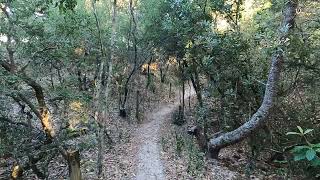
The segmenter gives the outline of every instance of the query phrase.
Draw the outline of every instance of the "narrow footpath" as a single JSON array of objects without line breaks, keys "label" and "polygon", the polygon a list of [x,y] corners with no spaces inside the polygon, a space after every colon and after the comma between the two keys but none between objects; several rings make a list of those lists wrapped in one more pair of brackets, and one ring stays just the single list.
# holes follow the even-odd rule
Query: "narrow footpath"
[{"label": "narrow footpath", "polygon": [[[161,148],[159,142],[159,130],[162,124],[169,118],[171,118],[171,114],[178,108],[179,104],[179,97],[177,96],[173,103],[169,103],[161,105],[156,109],[151,112],[148,116],[149,117],[146,121],[146,123],[142,124],[140,128],[136,131],[136,137],[140,143],[137,155],[137,159],[138,165],[136,175],[136,180],[165,180],[164,166],[160,158],[160,152]],[[184,96],[186,100],[196,92],[192,91]]]}]

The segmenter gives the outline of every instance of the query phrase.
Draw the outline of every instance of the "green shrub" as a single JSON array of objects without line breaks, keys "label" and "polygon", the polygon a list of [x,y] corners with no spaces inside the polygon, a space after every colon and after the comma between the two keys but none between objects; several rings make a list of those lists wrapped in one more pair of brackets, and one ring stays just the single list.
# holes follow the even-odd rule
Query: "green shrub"
[{"label": "green shrub", "polygon": [[315,171],[320,169],[320,157],[319,159],[320,153],[320,143],[315,143],[317,144],[310,143],[307,137],[307,135],[312,133],[313,129],[308,129],[304,130],[299,126],[297,126],[298,130],[298,132],[288,132],[287,135],[294,135],[302,137],[304,139],[305,143],[304,145],[298,145],[294,147],[291,151],[293,155],[293,160],[296,162],[304,162],[304,167],[303,167],[309,174],[309,175],[313,176],[317,178],[320,177],[320,174],[314,172],[318,172],[320,171]]},{"label": "green shrub", "polygon": [[179,126],[183,125],[185,122],[184,114],[183,113],[182,108],[183,107],[179,106],[179,109],[173,113],[172,118],[172,123]]}]

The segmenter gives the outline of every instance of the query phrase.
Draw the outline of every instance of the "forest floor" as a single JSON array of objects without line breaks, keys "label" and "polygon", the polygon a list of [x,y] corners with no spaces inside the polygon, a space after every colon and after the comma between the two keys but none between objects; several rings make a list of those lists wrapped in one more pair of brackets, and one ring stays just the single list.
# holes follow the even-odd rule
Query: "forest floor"
[{"label": "forest floor", "polygon": [[[174,98],[163,98],[159,101],[153,103],[143,116],[143,121],[139,124],[115,118],[119,120],[118,128],[110,128],[120,131],[118,140],[116,140],[111,149],[106,149],[103,162],[104,166],[103,176],[99,179],[130,180],[162,180],[166,179],[171,180],[175,179],[228,180],[248,179],[259,180],[269,179],[276,180],[286,179],[277,175],[269,169],[269,166],[259,163],[256,164],[257,168],[249,167],[250,163],[250,156],[247,152],[248,146],[245,142],[223,149],[221,152],[218,160],[208,160],[198,148],[193,137],[187,134],[187,129],[196,119],[196,99],[194,95],[195,92],[191,89],[186,91],[185,102],[187,106],[185,112],[186,123],[182,126],[177,126],[172,124],[172,116],[178,109],[180,102],[179,95],[176,91]],[[83,173],[84,179],[97,179],[95,169],[96,153],[97,149],[92,149],[83,153],[81,169]],[[262,171],[260,169],[266,169]]]},{"label": "forest floor", "polygon": [[[191,179],[223,180],[228,179],[284,179],[276,176],[268,170],[264,173],[258,172],[248,176],[244,170],[248,163],[248,156],[245,152],[248,147],[243,143],[224,149],[220,154],[219,160],[209,160],[199,151],[193,137],[189,136],[186,132],[188,127],[196,118],[196,110],[195,106],[196,102],[195,93],[191,87],[186,93],[185,98],[186,108],[185,112],[186,123],[182,126],[177,126],[172,124],[172,116],[177,111],[180,104],[180,97],[178,92],[170,99],[158,96],[159,101],[153,101],[147,107],[150,108],[144,111],[143,120],[140,124],[119,118],[115,112],[112,117],[112,126],[109,127],[110,133],[114,142],[108,146],[105,150],[103,162],[103,173],[101,179],[130,180],[134,179],[138,180]],[[97,148],[89,148],[81,152],[81,168],[83,179],[98,180],[96,173],[96,166]],[[65,179],[68,177],[67,166],[64,159],[60,156],[52,160],[49,166],[50,174],[49,179]],[[26,175],[27,179],[39,179],[31,172]],[[88,135],[87,139],[94,142],[95,135]]]},{"label": "forest floor", "polygon": [[[186,124],[180,128],[179,133],[176,126],[172,124],[172,116],[178,109],[180,103],[179,94],[177,91],[173,99],[164,99],[144,115],[144,121],[140,124],[122,124],[123,132],[121,142],[117,142],[113,147],[105,152],[103,163],[104,163],[104,170],[102,179],[129,180],[129,179],[142,180],[187,179],[214,179],[218,180],[231,179],[242,179],[240,173],[232,170],[219,161],[207,161],[204,156],[195,156],[191,159],[187,158],[191,156],[187,152],[188,147],[185,141],[183,151],[180,156],[176,151],[177,132],[181,135],[186,134]],[[97,151],[93,149],[85,153],[83,159],[91,159],[82,166],[84,179],[97,179],[94,170],[94,157]],[[191,104],[195,104],[196,100],[194,96],[195,92],[191,90],[186,91],[185,100],[186,104],[191,99]],[[222,157],[227,156],[231,156],[238,153],[231,148],[221,152]],[[186,108],[186,114],[193,116],[194,112]],[[184,141],[194,139],[190,136],[184,136]],[[197,148],[195,142],[190,143]],[[196,164],[201,161],[202,165]],[[192,168],[197,169],[199,170],[192,170]],[[92,165],[87,166],[88,163]],[[194,164],[189,164],[191,162]],[[239,163],[234,164],[239,165]]]}]

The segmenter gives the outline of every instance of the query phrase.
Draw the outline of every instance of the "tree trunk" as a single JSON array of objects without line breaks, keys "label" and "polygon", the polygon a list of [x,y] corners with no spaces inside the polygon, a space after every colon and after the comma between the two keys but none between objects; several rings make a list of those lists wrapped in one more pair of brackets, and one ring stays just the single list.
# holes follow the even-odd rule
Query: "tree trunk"
[{"label": "tree trunk", "polygon": [[182,84],[182,93],[181,91],[182,95],[181,99],[182,105],[182,114],[184,117],[185,101],[185,78],[186,80],[185,75],[184,60],[183,62],[182,57],[178,57],[179,68],[181,75],[180,80]]},{"label": "tree trunk", "polygon": [[18,76],[20,78],[27,84],[31,87],[32,87],[35,92],[37,101],[38,101],[38,108],[39,109],[34,112],[41,121],[43,128],[47,135],[48,139],[52,139],[54,135],[54,129],[53,129],[51,120],[49,110],[44,99],[44,95],[42,87],[34,80],[30,78],[23,72],[26,66],[22,68],[17,73],[16,63],[15,65],[14,55],[15,51],[13,48],[12,40],[18,40],[13,38],[14,36],[15,30],[14,25],[11,19],[11,15],[8,13],[7,8],[10,8],[10,3],[8,2],[5,6],[1,7],[2,12],[3,12],[7,19],[9,23],[9,33],[7,34],[8,38],[8,40],[6,44],[6,48],[8,55],[9,62],[6,62],[2,60],[0,62],[1,66],[9,72],[13,74]]},{"label": "tree trunk", "polygon": [[151,80],[150,67],[152,59],[151,57],[148,63],[147,70],[147,83],[146,88],[148,89],[151,83]]},{"label": "tree trunk", "polygon": [[192,89],[190,85],[190,81],[188,81],[189,90],[189,94],[188,101],[189,110],[191,110],[191,93]]},{"label": "tree trunk", "polygon": [[79,85],[78,83],[79,91],[83,91],[85,89],[83,87],[82,74],[80,69],[78,69],[77,72],[78,81]]},{"label": "tree trunk", "polygon": [[139,111],[140,98],[139,100],[140,93],[139,90],[137,90],[136,95],[136,114],[135,115],[138,122],[140,122]]},{"label": "tree trunk", "polygon": [[[46,102],[43,88],[37,81],[29,77],[24,71],[27,66],[22,67],[18,72],[14,63],[14,55],[15,51],[12,49],[11,42],[12,44],[11,37],[11,33],[8,38],[7,51],[8,51],[9,59],[10,63],[6,62],[7,61],[0,60],[0,65],[6,70],[12,74],[18,77],[25,83],[33,89],[38,105],[39,106],[35,106],[26,96],[19,92],[16,92],[16,98],[22,101],[29,106],[31,110],[37,117],[41,121],[42,129],[46,136],[47,140],[44,144],[49,144],[53,142],[55,137],[55,133],[51,116],[49,109]],[[46,174],[43,173],[37,168],[36,163],[40,160],[48,156],[47,152],[41,152],[35,157],[31,155],[27,152],[29,160],[27,164],[23,165],[19,165],[17,164],[13,167],[11,175],[11,179],[21,179],[24,171],[32,169],[35,174],[40,178],[45,178]],[[2,11],[6,14],[10,24],[10,18],[5,6],[4,11],[1,6]],[[27,127],[32,128],[30,118],[27,126]],[[31,118],[32,116],[30,112],[27,117]],[[80,171],[80,162],[79,164],[79,173]],[[59,141],[54,143],[59,144]],[[62,146],[59,148],[63,150]]]},{"label": "tree trunk", "polygon": [[128,61],[130,58],[130,45],[129,41],[131,40],[131,37],[133,37],[133,42],[134,56],[133,61],[134,63],[133,68],[130,73],[128,77],[124,86],[124,90],[123,95],[124,93],[124,98],[122,102],[121,102],[119,114],[121,117],[125,117],[127,116],[126,109],[126,104],[128,97],[129,86],[130,80],[138,69],[138,64],[137,59],[138,61],[137,52],[137,44],[136,42],[137,40],[135,32],[136,33],[137,26],[135,18],[134,13],[133,3],[132,0],[129,0],[129,12],[131,16],[130,21],[130,27],[128,41]]},{"label": "tree trunk", "polygon": [[69,176],[70,180],[80,180],[82,179],[80,165],[80,155],[78,149],[77,151],[73,151],[67,152],[67,158],[69,169]]},{"label": "tree trunk", "polygon": [[98,170],[97,173],[99,177],[102,171],[102,162],[101,158],[102,154],[102,147],[101,136],[103,136],[101,132],[103,127],[101,129],[101,116],[102,112],[101,111],[102,101],[100,97],[102,93],[102,84],[103,70],[106,62],[105,58],[106,58],[104,49],[102,41],[102,36],[100,27],[100,23],[98,17],[96,8],[96,4],[95,0],[92,0],[92,4],[93,12],[95,19],[96,25],[98,32],[99,39],[100,49],[102,55],[102,59],[99,65],[97,63],[98,69],[96,80],[97,81],[96,86],[94,91],[93,108],[95,112],[94,113],[94,117],[95,121],[99,124],[98,132],[97,133],[98,148],[97,167]]},{"label": "tree trunk", "polygon": [[163,83],[165,82],[165,74],[162,68],[162,67],[159,68],[160,72],[160,82]]},{"label": "tree trunk", "polygon": [[113,69],[113,63],[115,60],[115,47],[116,27],[116,19],[117,13],[116,8],[117,0],[113,0],[112,3],[112,22],[111,26],[112,26],[111,30],[112,30],[111,34],[110,45],[111,49],[110,50],[110,61],[108,64],[108,74],[105,86],[103,90],[104,90],[104,106],[102,111],[102,115],[100,125],[100,131],[99,135],[100,143],[102,144],[98,145],[102,148],[99,148],[98,155],[98,163],[97,161],[98,167],[98,176],[101,177],[102,171],[102,161],[103,157],[102,153],[105,147],[104,139],[105,133],[104,134],[105,125],[105,121],[108,117],[108,109],[109,93],[111,88],[111,84]]},{"label": "tree trunk", "polygon": [[[100,63],[97,80],[95,93],[94,96],[94,107],[95,111],[94,116],[95,120],[99,123],[98,136],[98,148],[97,167],[98,171],[97,172],[98,177],[101,177],[103,166],[102,162],[103,156],[103,151],[105,146],[104,142],[105,130],[105,121],[108,116],[108,108],[109,94],[111,86],[111,82],[113,69],[113,62],[115,58],[115,43],[116,21],[116,0],[112,0],[112,17],[110,45],[110,60],[107,64],[107,57],[103,46],[102,39],[102,35],[100,26],[100,22],[99,22],[95,5],[95,1],[93,0],[92,3],[93,11],[96,23],[96,26],[98,30],[100,49],[102,55],[102,59]],[[107,75],[105,73],[108,68]],[[105,81],[103,77],[107,77]],[[101,97],[101,95],[105,95]]]},{"label": "tree trunk", "polygon": [[170,84],[169,82],[169,98],[171,98],[172,86],[171,82]]},{"label": "tree trunk", "polygon": [[183,80],[182,89],[182,114],[184,117],[185,103],[185,84]]},{"label": "tree trunk", "polygon": [[[100,124],[102,123],[100,121],[99,125],[100,123],[99,127],[97,137],[98,135],[97,139],[97,143],[98,141],[97,146],[98,150],[97,159],[97,166],[98,172],[97,170],[98,177],[101,177],[103,168],[102,160],[103,156],[104,146],[104,126]],[[98,118],[100,119],[103,117]],[[103,116],[102,114],[101,116]]]},{"label": "tree trunk", "polygon": [[164,68],[162,64],[162,67],[161,65],[159,69],[160,71],[160,82],[163,83],[166,81],[166,74],[169,68],[169,67],[168,63],[167,66],[166,64]]},{"label": "tree trunk", "polygon": [[203,130],[198,126],[194,126],[189,128],[188,127],[187,133],[188,131],[188,134],[195,136],[197,143],[201,151],[205,153],[207,150],[207,140]]},{"label": "tree trunk", "polygon": [[[196,66],[194,62],[193,60],[193,65],[190,67],[192,67],[191,70],[193,71],[194,75],[194,77],[192,73],[190,75],[190,79],[192,83],[194,89],[196,93],[197,99],[200,106],[201,107],[203,107],[203,103],[201,89],[199,77],[199,74],[196,68]],[[183,61],[185,67],[187,68],[189,67],[186,61]]]},{"label": "tree trunk", "polygon": [[250,120],[238,128],[230,132],[223,134],[216,138],[211,139],[209,142],[209,148],[210,154],[212,158],[218,158],[219,151],[223,148],[230,145],[237,143],[241,141],[247,137],[253,132],[259,128],[265,123],[270,112],[275,103],[278,88],[277,87],[279,82],[283,61],[283,51],[284,50],[280,49],[285,47],[285,41],[287,41],[288,35],[288,31],[294,27],[294,19],[296,15],[297,2],[292,0],[286,4],[286,8],[283,12],[284,16],[284,20],[282,26],[282,36],[280,37],[280,41],[279,50],[276,51],[272,57],[272,61],[269,73],[263,101],[260,107],[257,111],[250,119]]}]

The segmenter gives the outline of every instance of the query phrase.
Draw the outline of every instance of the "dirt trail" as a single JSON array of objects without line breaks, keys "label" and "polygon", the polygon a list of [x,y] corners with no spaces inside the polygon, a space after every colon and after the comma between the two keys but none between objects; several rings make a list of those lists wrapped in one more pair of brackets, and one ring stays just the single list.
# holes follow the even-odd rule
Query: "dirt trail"
[{"label": "dirt trail", "polygon": [[[138,165],[136,173],[136,180],[165,180],[164,166],[160,158],[160,152],[161,148],[159,142],[159,130],[161,126],[167,118],[170,118],[171,113],[177,108],[179,104],[179,95],[175,100],[174,103],[169,103],[161,105],[153,111],[148,115],[149,118],[146,123],[141,126],[137,131],[137,137],[140,145],[137,156]],[[188,91],[185,96],[185,99],[195,94],[194,90],[190,92]]]}]

